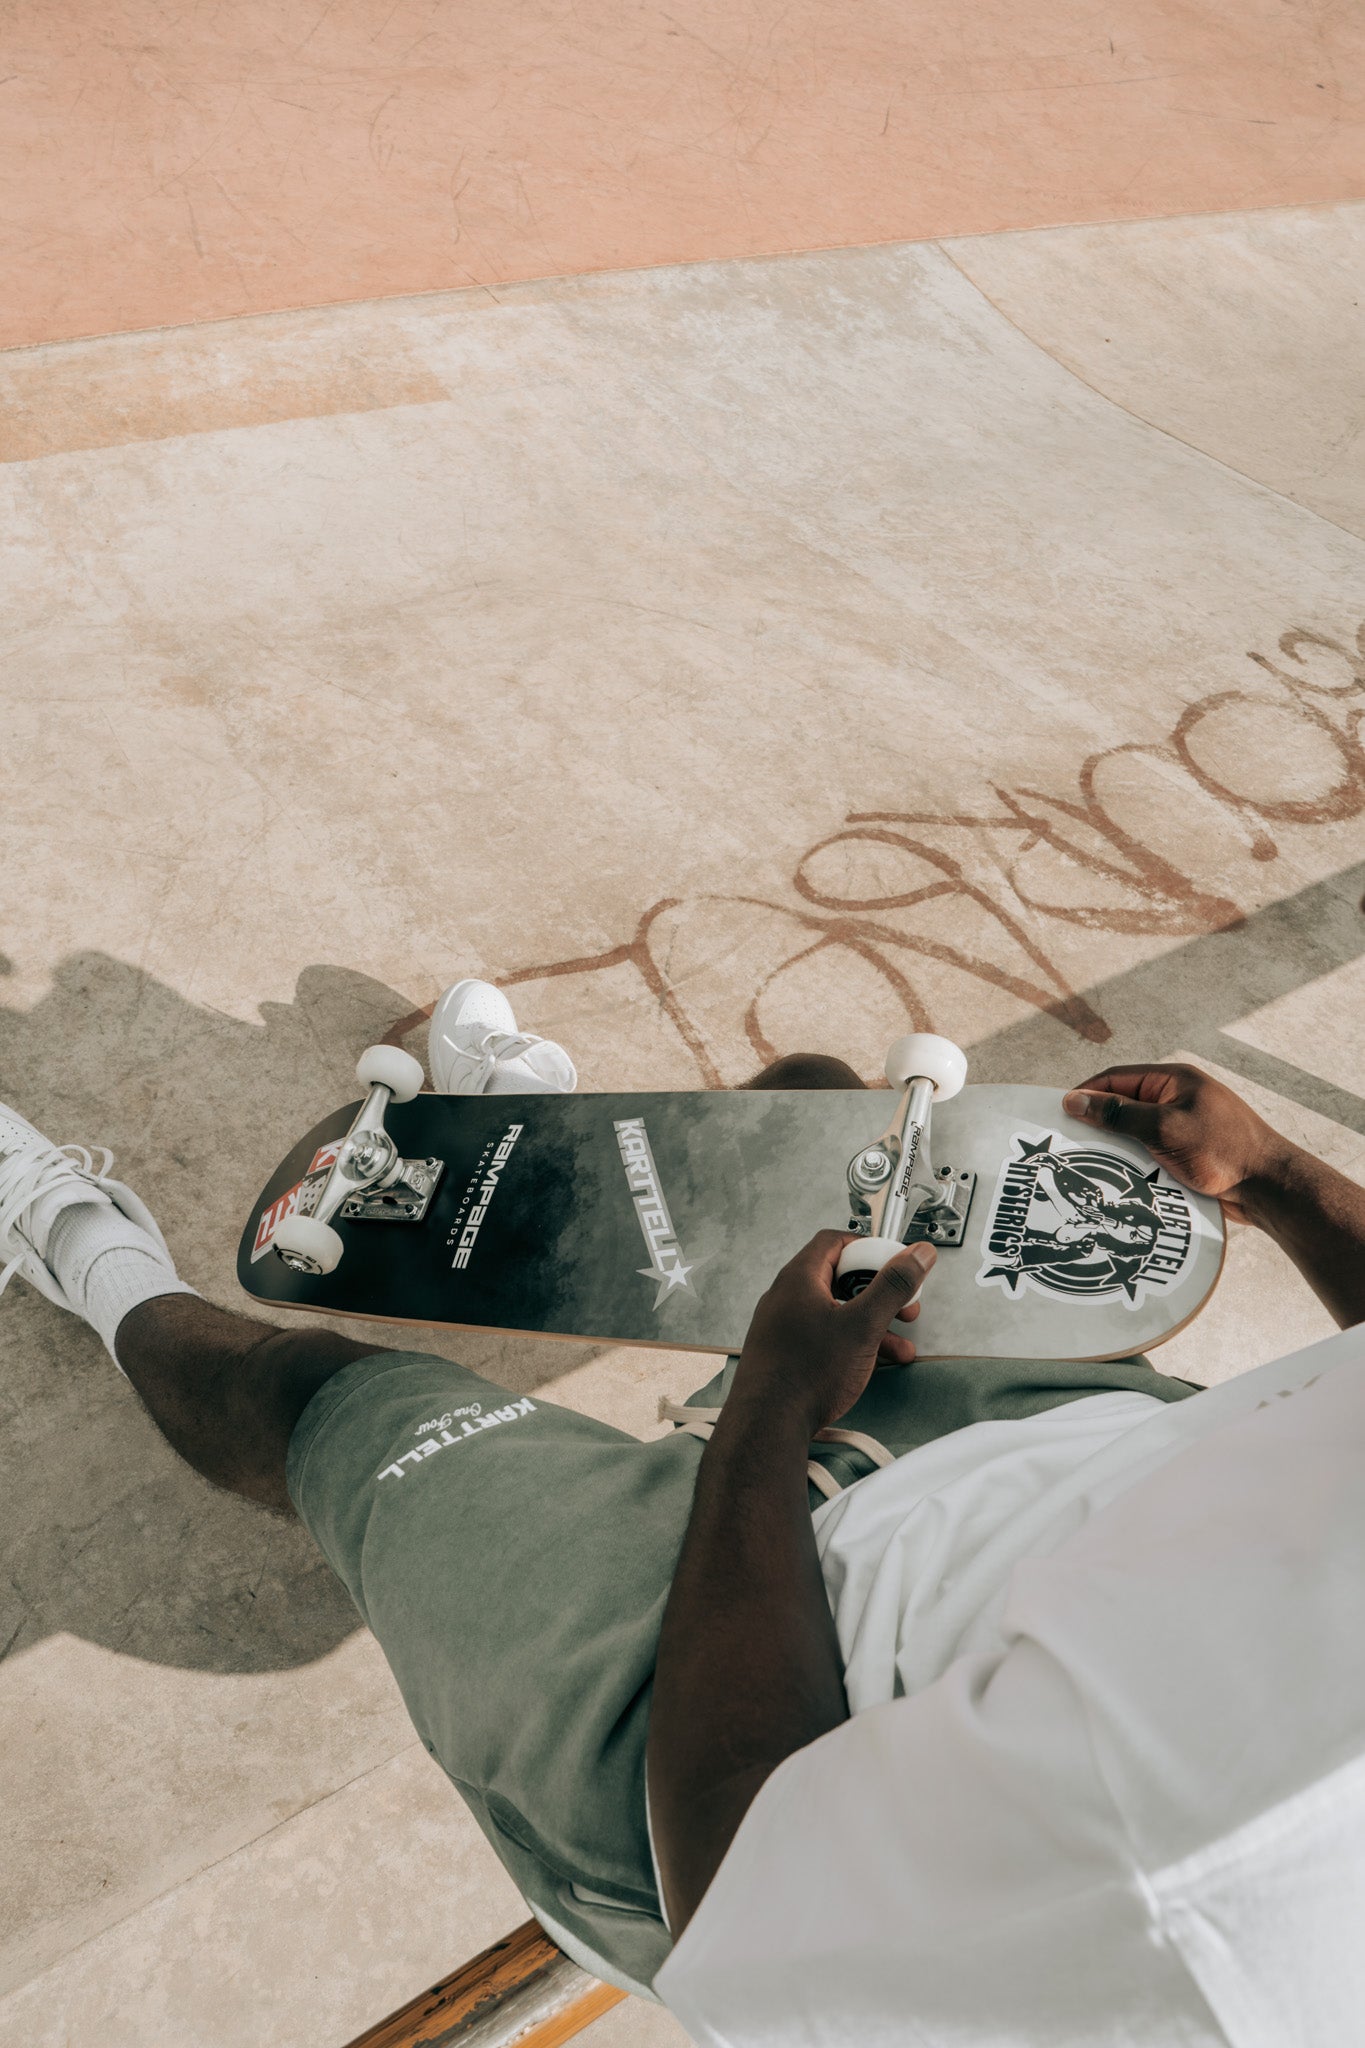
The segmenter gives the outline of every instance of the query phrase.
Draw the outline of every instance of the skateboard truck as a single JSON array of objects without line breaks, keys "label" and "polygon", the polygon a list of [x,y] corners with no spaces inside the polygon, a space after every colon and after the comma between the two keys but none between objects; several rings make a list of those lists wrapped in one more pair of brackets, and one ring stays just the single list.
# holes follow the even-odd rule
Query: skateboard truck
[{"label": "skateboard truck", "polygon": [[[945,1165],[935,1169],[932,1188],[925,1190],[922,1201],[900,1238],[903,1245],[926,1241],[943,1248],[956,1248],[964,1241],[966,1224],[976,1185],[976,1173]],[[870,1198],[891,1175],[895,1164],[881,1142],[856,1156],[849,1169],[851,1214],[849,1227],[866,1236],[883,1234],[873,1228]]]},{"label": "skateboard truck", "polygon": [[368,1092],[330,1167],[301,1185],[298,1208],[277,1225],[272,1244],[284,1263],[297,1271],[317,1275],[332,1272],[341,1258],[344,1243],[330,1222],[334,1216],[357,1221],[421,1222],[426,1213],[444,1167],[440,1159],[409,1160],[402,1158],[383,1121],[390,1101],[409,1102],[422,1087],[423,1073],[420,1063],[398,1047],[379,1045],[368,1048],[357,1064],[357,1077]]},{"label": "skateboard truck", "polygon": [[841,1253],[834,1288],[837,1297],[847,1301],[863,1291],[885,1263],[912,1242],[928,1242],[943,1249],[962,1245],[977,1175],[945,1165],[935,1171],[928,1148],[933,1099],[947,1100],[960,1091],[966,1076],[966,1057],[951,1041],[929,1034],[910,1034],[894,1042],[886,1061],[887,1080],[904,1091],[892,1120],[881,1136],[854,1156],[847,1169],[852,1227],[860,1236]]}]

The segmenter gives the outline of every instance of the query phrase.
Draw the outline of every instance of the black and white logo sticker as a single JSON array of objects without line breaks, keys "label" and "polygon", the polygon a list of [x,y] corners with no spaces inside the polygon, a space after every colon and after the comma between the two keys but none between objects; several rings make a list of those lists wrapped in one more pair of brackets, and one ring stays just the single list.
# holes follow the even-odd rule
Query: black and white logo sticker
[{"label": "black and white logo sticker", "polygon": [[1178,1284],[1190,1264],[1195,1242],[1194,1219],[1188,1194],[1154,1165],[1147,1169],[1101,1146],[1069,1144],[1048,1131],[1015,1132],[985,1228],[978,1285],[996,1287],[1014,1299],[1032,1290],[1051,1296],[1136,1306],[1149,1295],[1168,1293]]}]

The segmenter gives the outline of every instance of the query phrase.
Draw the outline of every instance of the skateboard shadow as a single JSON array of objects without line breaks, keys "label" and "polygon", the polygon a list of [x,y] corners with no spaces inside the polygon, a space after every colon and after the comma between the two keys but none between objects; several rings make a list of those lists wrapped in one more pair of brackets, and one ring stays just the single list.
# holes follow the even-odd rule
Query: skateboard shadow
[{"label": "skateboard shadow", "polygon": [[[0,1658],[62,1631],[148,1661],[208,1672],[254,1672],[295,1667],[328,1652],[360,1626],[355,1610],[299,1524],[266,1515],[201,1480],[165,1444],[93,1333],[16,1279],[0,1302],[5,1367],[0,1375]],[[308,1124],[354,1094],[354,1059],[414,1004],[385,985],[345,968],[318,965],[302,973],[292,1003],[263,1003],[256,1023],[201,1008],[139,970],[101,954],[70,957],[32,1008],[0,1007],[0,1095],[54,1139],[111,1148],[116,1170],[148,1201],[172,1245],[181,1274],[209,1298],[248,1314],[264,1313],[238,1290],[233,1264],[243,1220],[268,1173]],[[602,1348],[374,1325],[375,1348],[400,1345],[451,1355],[520,1392],[558,1376]]]}]

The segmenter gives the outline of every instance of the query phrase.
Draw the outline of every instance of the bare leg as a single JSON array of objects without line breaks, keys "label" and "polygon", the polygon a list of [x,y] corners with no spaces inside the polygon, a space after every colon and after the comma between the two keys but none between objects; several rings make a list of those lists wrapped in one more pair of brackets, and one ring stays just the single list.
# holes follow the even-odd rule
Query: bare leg
[{"label": "bare leg", "polygon": [[116,1332],[117,1359],[167,1441],[191,1466],[215,1484],[278,1512],[292,1512],[285,1484],[285,1460],[292,1431],[314,1393],[342,1366],[386,1347],[306,1327],[283,1329],[220,1308],[192,1294],[175,1294],[149,1299],[129,1312]]},{"label": "bare leg", "polygon": [[864,1089],[867,1084],[844,1062],[832,1056],[815,1053],[798,1053],[781,1057],[742,1086],[749,1090],[844,1089]]}]

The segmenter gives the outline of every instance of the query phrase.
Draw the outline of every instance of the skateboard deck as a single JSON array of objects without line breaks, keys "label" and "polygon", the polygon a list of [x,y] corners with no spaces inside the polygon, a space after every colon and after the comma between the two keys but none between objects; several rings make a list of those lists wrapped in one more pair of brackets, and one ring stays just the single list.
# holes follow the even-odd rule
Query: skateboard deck
[{"label": "skateboard deck", "polygon": [[[452,1097],[425,1093],[387,1108],[387,1130],[402,1153],[440,1175],[421,1221],[336,1219],[345,1251],[333,1272],[308,1274],[288,1266],[272,1244],[282,1218],[307,1211],[357,1112],[355,1103],[321,1122],[284,1160],[253,1207],[239,1250],[238,1276],[248,1294],[279,1306],[366,1318],[715,1352],[740,1350],[756,1303],[780,1267],[821,1227],[849,1228],[848,1161],[882,1129],[890,1096],[872,1091],[720,1092]],[[1221,1273],[1225,1237],[1217,1205],[1178,1186],[1137,1143],[1072,1121],[1055,1089],[979,1084],[934,1107],[929,1138],[935,1171],[971,1197],[957,1244],[941,1245],[912,1334],[920,1357],[985,1356],[1097,1361],[1147,1350],[1174,1335],[1203,1305]]]}]

